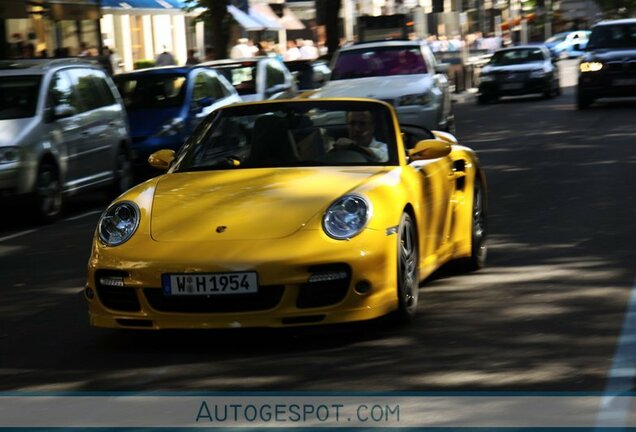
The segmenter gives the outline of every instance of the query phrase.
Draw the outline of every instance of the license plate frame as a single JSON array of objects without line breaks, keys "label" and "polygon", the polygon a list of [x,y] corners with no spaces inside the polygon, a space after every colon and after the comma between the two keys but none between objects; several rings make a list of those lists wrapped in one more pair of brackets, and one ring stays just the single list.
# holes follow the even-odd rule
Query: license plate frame
[{"label": "license plate frame", "polygon": [[259,289],[257,272],[225,272],[221,273],[172,273],[162,274],[162,288],[164,296],[214,296],[233,295],[258,294]]},{"label": "license plate frame", "polygon": [[505,83],[501,84],[501,90],[519,90],[523,88],[523,83]]}]

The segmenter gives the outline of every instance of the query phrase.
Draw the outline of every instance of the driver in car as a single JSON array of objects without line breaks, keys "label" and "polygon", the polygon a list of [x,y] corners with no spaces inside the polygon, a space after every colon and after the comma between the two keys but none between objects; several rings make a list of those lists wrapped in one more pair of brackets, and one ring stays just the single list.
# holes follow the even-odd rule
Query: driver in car
[{"label": "driver in car", "polygon": [[360,152],[371,161],[380,162],[388,162],[388,148],[387,144],[376,140],[374,136],[375,127],[371,111],[352,111],[347,113],[348,138],[339,138],[334,144],[334,150],[350,150]]}]

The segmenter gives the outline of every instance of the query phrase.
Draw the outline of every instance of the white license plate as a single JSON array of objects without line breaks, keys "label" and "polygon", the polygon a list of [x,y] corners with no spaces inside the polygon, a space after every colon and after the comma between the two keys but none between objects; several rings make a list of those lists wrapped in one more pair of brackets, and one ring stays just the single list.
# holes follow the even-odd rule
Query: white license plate
[{"label": "white license plate", "polygon": [[521,89],[523,88],[523,84],[521,83],[506,83],[501,85],[501,89],[504,90],[514,90]]},{"label": "white license plate", "polygon": [[613,81],[613,85],[618,86],[636,86],[636,78],[626,78],[624,79],[614,79]]},{"label": "white license plate", "polygon": [[164,295],[223,295],[250,294],[258,292],[258,281],[256,272],[234,272],[230,273],[192,274],[163,274],[162,281]]}]

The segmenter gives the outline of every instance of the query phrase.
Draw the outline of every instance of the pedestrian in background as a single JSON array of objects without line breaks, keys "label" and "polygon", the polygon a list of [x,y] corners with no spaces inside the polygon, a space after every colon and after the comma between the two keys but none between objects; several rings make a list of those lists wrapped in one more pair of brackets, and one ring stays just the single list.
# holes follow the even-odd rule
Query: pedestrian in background
[{"label": "pedestrian in background", "polygon": [[190,49],[186,52],[188,53],[185,65],[195,65],[199,63],[199,60],[196,55],[196,51],[194,49]]},{"label": "pedestrian in background", "polygon": [[165,66],[176,65],[175,59],[171,53],[167,51],[166,47],[164,45],[164,51],[157,56],[156,61],[156,66]]}]

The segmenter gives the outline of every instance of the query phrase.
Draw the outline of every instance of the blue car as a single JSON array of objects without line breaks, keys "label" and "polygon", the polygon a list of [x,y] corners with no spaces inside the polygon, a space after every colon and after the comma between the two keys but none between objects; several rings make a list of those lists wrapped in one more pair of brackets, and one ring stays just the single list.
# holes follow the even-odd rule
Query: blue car
[{"label": "blue car", "polygon": [[544,42],[549,49],[554,57],[563,58],[574,58],[582,55],[590,35],[590,31],[572,31],[555,34]]},{"label": "blue car", "polygon": [[147,162],[148,156],[157,150],[164,149],[178,150],[202,119],[219,107],[243,101],[235,89],[225,78],[213,69],[205,67],[170,67],[152,68],[116,75],[114,78],[127,110],[132,144],[132,156],[138,177],[145,177],[153,173]]}]

